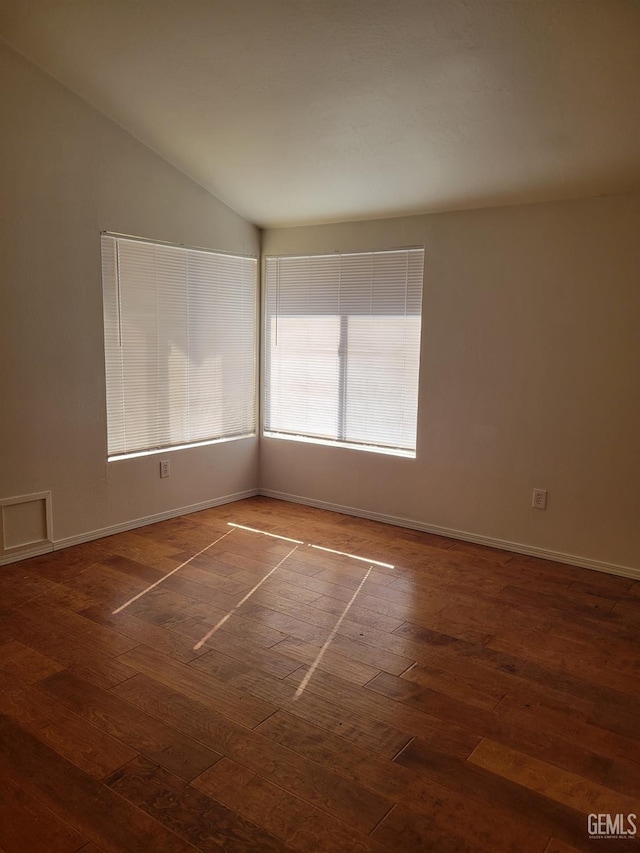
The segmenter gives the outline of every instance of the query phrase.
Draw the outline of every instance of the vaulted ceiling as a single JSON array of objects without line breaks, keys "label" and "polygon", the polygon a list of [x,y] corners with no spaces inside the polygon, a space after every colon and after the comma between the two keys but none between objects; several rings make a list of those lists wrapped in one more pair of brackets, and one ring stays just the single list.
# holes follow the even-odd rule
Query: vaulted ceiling
[{"label": "vaulted ceiling", "polygon": [[155,0],[0,0],[0,37],[248,219],[262,226],[360,219],[640,190],[640,0]]}]

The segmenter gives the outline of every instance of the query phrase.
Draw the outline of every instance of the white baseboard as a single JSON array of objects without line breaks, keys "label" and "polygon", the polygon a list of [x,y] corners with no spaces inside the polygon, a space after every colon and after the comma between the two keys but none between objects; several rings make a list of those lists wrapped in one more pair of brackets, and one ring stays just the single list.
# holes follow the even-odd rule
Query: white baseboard
[{"label": "white baseboard", "polygon": [[549,550],[525,544],[508,541],[460,530],[429,524],[411,519],[388,515],[291,494],[265,489],[251,489],[199,503],[128,521],[51,542],[43,542],[16,553],[0,554],[0,566],[26,559],[169,519],[241,500],[258,495],[314,507],[347,515],[369,519],[383,523],[407,528],[520,554],[536,557],[629,578],[640,581],[640,569]]},{"label": "white baseboard", "polygon": [[629,578],[640,581],[640,569],[632,567],[609,563],[580,556],[553,551],[529,545],[498,539],[464,531],[429,524],[410,519],[392,516],[290,494],[260,488],[259,494],[267,497],[314,507],[357,517],[367,518],[379,522],[443,536],[525,555],[536,557]]},{"label": "white baseboard", "polygon": [[46,547],[35,548],[22,551],[18,554],[4,555],[0,558],[0,565],[25,559],[98,539],[176,517],[196,512],[258,495],[259,491],[255,488],[191,505],[128,521],[64,538],[55,540],[51,543],[45,543]]},{"label": "white baseboard", "polygon": [[0,555],[0,566],[15,563],[33,557],[52,552],[55,549],[53,543],[49,541],[44,541],[35,545],[23,548],[18,551],[8,551]]}]

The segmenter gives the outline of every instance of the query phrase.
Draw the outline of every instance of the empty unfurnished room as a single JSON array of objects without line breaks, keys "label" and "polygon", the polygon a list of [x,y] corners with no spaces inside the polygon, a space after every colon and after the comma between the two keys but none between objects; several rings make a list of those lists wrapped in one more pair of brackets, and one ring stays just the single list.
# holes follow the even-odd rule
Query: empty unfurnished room
[{"label": "empty unfurnished room", "polygon": [[0,853],[262,853],[608,853],[640,849],[640,1],[613,0],[0,0]]}]

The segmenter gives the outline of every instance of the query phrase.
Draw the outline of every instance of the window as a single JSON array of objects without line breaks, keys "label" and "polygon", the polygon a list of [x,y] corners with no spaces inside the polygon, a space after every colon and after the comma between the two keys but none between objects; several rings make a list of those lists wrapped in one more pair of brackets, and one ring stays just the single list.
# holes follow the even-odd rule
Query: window
[{"label": "window", "polygon": [[313,440],[415,457],[424,252],[423,248],[379,252],[267,258],[265,292],[265,398],[264,435],[271,437]]},{"label": "window", "polygon": [[104,318],[109,458],[255,434],[257,259],[103,234],[102,239]]}]

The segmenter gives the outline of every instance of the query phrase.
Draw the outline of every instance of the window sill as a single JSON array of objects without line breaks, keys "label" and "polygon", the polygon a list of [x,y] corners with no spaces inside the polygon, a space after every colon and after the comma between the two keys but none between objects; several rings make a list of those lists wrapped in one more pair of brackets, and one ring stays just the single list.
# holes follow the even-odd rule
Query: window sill
[{"label": "window sill", "polygon": [[172,445],[153,449],[120,454],[115,454],[108,457],[107,462],[114,462],[153,455],[164,454],[171,452],[230,442],[257,437],[256,432],[235,436],[212,439],[203,441],[177,445]]},{"label": "window sill", "polygon": [[347,449],[411,459],[416,459],[416,451],[393,448],[389,448],[371,445],[347,442],[274,432],[263,431],[262,436],[264,438],[274,439],[321,445],[331,447]]}]

